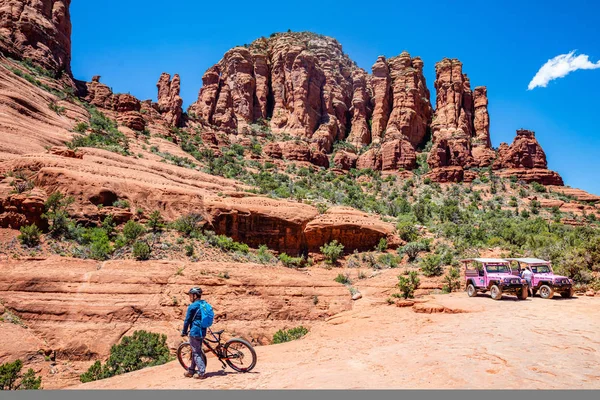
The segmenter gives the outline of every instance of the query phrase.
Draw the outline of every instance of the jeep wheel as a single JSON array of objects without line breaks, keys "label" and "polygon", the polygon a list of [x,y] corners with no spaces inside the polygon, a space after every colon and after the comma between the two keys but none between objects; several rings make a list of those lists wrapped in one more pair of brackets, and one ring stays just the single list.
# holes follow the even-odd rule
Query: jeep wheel
[{"label": "jeep wheel", "polygon": [[490,295],[492,299],[496,300],[500,300],[502,297],[502,291],[499,286],[495,285],[493,285],[490,289]]},{"label": "jeep wheel", "polygon": [[526,300],[528,297],[528,289],[529,288],[525,287],[524,288],[516,290],[516,293],[519,300]]},{"label": "jeep wheel", "polygon": [[477,291],[474,285],[472,283],[467,286],[467,293],[469,297],[476,297],[477,295]]},{"label": "jeep wheel", "polygon": [[539,294],[541,298],[546,299],[552,299],[554,292],[553,288],[548,285],[542,285],[539,289]]},{"label": "jeep wheel", "polygon": [[562,292],[561,293],[561,297],[566,298],[572,298],[574,295],[574,290],[572,287]]}]

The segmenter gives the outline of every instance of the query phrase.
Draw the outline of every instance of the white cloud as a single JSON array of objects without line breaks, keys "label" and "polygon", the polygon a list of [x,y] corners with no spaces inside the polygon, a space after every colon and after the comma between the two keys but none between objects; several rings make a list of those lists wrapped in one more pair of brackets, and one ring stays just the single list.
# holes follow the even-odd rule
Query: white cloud
[{"label": "white cloud", "polygon": [[589,62],[588,55],[583,54],[575,56],[575,51],[569,52],[571,53],[559,55],[549,60],[543,65],[529,84],[527,90],[531,90],[537,87],[546,87],[549,82],[555,79],[564,77],[570,73],[580,69],[596,69],[600,68],[600,60],[596,63]]}]

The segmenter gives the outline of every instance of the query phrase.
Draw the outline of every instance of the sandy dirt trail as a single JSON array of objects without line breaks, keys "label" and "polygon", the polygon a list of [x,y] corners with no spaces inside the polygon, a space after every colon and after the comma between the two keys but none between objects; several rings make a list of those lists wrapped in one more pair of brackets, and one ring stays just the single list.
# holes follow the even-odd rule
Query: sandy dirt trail
[{"label": "sandy dirt trail", "polygon": [[184,378],[182,368],[177,362],[79,386],[79,389],[293,389],[458,388],[587,389],[600,387],[600,298],[584,298],[543,300],[537,297],[523,302],[507,295],[502,301],[494,301],[484,294],[472,299],[461,293],[431,296],[425,306],[436,304],[447,307],[447,313],[416,313],[414,309],[389,306],[377,298],[370,299],[367,292],[352,310],[335,316],[313,327],[312,331],[302,339],[294,342],[257,348],[258,364],[251,374],[238,374],[229,369],[222,373],[217,360],[209,358],[208,379],[201,381]]}]

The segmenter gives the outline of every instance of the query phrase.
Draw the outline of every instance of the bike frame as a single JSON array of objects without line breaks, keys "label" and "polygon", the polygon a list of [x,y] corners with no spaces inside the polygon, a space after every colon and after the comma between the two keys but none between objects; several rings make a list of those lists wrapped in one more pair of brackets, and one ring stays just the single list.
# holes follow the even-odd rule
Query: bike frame
[{"label": "bike frame", "polygon": [[[209,339],[207,334],[203,339],[203,343],[222,363],[225,366],[224,360],[230,360],[222,351],[222,346],[220,334],[218,338],[209,327],[206,331],[211,334],[214,340]],[[209,343],[213,343],[218,344],[213,348]]]}]

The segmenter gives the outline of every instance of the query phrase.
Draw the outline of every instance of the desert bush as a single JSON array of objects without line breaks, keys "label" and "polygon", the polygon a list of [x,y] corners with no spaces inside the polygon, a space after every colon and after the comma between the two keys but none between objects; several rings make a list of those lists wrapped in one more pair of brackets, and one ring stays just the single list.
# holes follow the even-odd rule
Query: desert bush
[{"label": "desert bush", "polygon": [[397,231],[400,238],[404,241],[409,242],[413,242],[419,239],[419,231],[412,222],[406,221],[400,221],[397,225]]},{"label": "desert bush", "polygon": [[13,180],[10,185],[13,187],[12,193],[20,194],[31,190],[35,187],[33,182],[26,179],[26,180],[21,181]]},{"label": "desert bush", "polygon": [[200,230],[200,222],[204,219],[202,215],[194,213],[193,213],[182,216],[173,223],[173,228],[177,231],[187,236],[191,236],[198,233]]},{"label": "desert bush", "polygon": [[235,252],[239,252],[245,254],[249,253],[249,246],[235,241],[231,238],[224,235],[215,235],[209,237],[208,240],[209,244],[214,245],[212,246],[218,247],[225,251]]},{"label": "desert bush", "polygon": [[34,224],[28,226],[24,226],[20,228],[20,235],[16,238],[25,246],[30,247],[34,247],[39,245],[42,231]]},{"label": "desert bush", "polygon": [[338,283],[346,285],[346,284],[350,284],[352,283],[348,275],[343,274],[339,273],[335,279],[334,277],[334,281]]},{"label": "desert bush", "polygon": [[393,254],[386,253],[380,255],[377,260],[380,264],[387,266],[391,268],[397,268],[399,263],[401,262],[401,258]]},{"label": "desert bush", "polygon": [[112,346],[110,351],[110,355],[104,366],[98,361],[88,369],[88,371],[80,376],[80,381],[84,383],[106,378],[142,369],[148,367],[164,364],[168,362],[172,359],[166,341],[167,337],[163,333],[162,335],[145,331],[135,331],[132,337],[123,337],[120,343]]},{"label": "desert bush", "polygon": [[258,250],[257,253],[257,257],[259,262],[263,264],[272,264],[276,262],[277,258],[271,253],[266,245],[261,245]]},{"label": "desert bush", "polygon": [[279,259],[282,263],[285,266],[289,268],[299,268],[303,267],[306,263],[306,260],[302,257],[292,257],[288,255],[285,253],[281,253],[279,257]]},{"label": "desert bush", "polygon": [[193,244],[191,243],[189,244],[188,244],[184,247],[185,253],[187,257],[191,257],[194,255],[195,249]]},{"label": "desert bush", "polygon": [[442,275],[443,271],[442,262],[441,256],[437,254],[429,254],[423,258],[419,264],[419,266],[425,276],[429,277]]},{"label": "desert bush", "polygon": [[420,280],[416,271],[409,271],[408,277],[400,275],[398,277],[398,282],[397,286],[400,291],[401,292],[399,296],[406,299],[414,297],[414,291],[418,288],[420,284]]},{"label": "desert bush", "polygon": [[272,344],[278,344],[295,340],[299,339],[304,336],[308,333],[308,329],[302,326],[286,330],[279,330],[274,334]]},{"label": "desert bush", "polygon": [[113,207],[125,209],[130,209],[131,206],[130,205],[129,201],[125,199],[119,199],[113,203]]},{"label": "desert bush", "polygon": [[344,246],[340,243],[337,242],[337,240],[333,240],[332,242],[321,247],[320,248],[321,253],[325,256],[326,263],[330,264],[332,265],[336,263],[343,253]]},{"label": "desert bush", "polygon": [[414,261],[421,252],[429,251],[429,242],[423,240],[416,242],[409,242],[404,246],[398,249],[398,253],[401,255],[406,254],[408,257],[408,261],[410,262]]},{"label": "desert bush", "polygon": [[131,243],[140,237],[145,233],[145,229],[142,224],[139,223],[132,220],[129,220],[125,225],[123,229],[123,234],[127,241]]},{"label": "desert bush", "polygon": [[142,261],[147,260],[150,258],[151,253],[151,249],[147,242],[139,241],[134,243],[132,253],[134,257],[138,260]]},{"label": "desert bush", "polygon": [[377,251],[382,252],[386,251],[388,247],[388,242],[386,238],[381,238],[376,248]]}]

